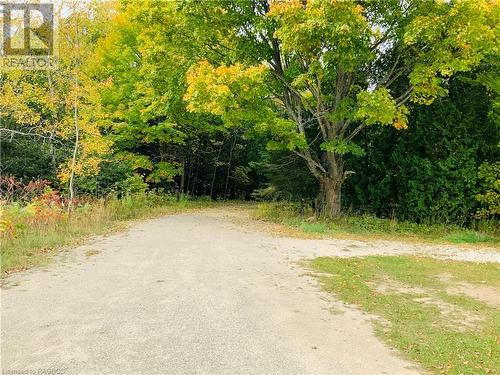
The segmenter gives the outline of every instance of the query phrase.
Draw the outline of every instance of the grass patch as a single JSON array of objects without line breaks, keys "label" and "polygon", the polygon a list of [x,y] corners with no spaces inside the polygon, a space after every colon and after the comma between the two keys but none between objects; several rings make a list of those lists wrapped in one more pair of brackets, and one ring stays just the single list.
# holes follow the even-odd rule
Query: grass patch
[{"label": "grass patch", "polygon": [[481,243],[488,243],[492,242],[492,237],[484,234],[472,231],[463,230],[463,231],[454,232],[446,236],[445,239],[453,243],[468,243],[472,244]]},{"label": "grass patch", "polygon": [[[318,276],[326,290],[334,293],[342,300],[372,314],[382,317],[389,324],[375,323],[376,334],[427,369],[437,374],[487,374],[500,373],[499,351],[500,313],[493,303],[497,303],[500,290],[500,266],[495,264],[483,264],[438,260],[429,258],[405,256],[398,257],[382,256],[373,256],[365,258],[316,258],[310,263],[313,269],[329,276]],[[497,291],[497,295],[486,294],[484,299],[476,292],[486,288]],[[453,288],[464,287],[464,282],[468,287],[465,292]]]},{"label": "grass patch", "polygon": [[298,207],[292,204],[263,203],[258,205],[256,212],[258,218],[287,226],[309,234],[314,233],[329,236],[347,235],[353,237],[359,237],[366,238],[366,236],[383,239],[401,239],[425,242],[439,243],[472,244],[483,244],[496,246],[500,244],[500,235],[498,225],[491,224],[482,231],[476,231],[453,225],[435,224],[437,225],[421,224],[379,218],[368,215],[344,215],[334,218],[316,217],[311,210]]},{"label": "grass patch", "polygon": [[290,224],[297,227],[306,233],[320,233],[322,234],[327,233],[328,229],[326,225],[322,223],[314,222],[310,222],[300,221],[300,222]]},{"label": "grass patch", "polygon": [[150,195],[129,196],[122,199],[113,199],[96,201],[78,208],[69,217],[65,214],[62,218],[42,225],[20,225],[15,235],[9,238],[2,238],[1,249],[1,273],[2,277],[14,272],[47,263],[60,247],[75,244],[90,235],[105,234],[122,227],[128,222],[135,219],[140,219],[174,213],[188,209],[202,207],[212,204],[206,201],[191,201],[185,200],[177,201],[170,196]]}]

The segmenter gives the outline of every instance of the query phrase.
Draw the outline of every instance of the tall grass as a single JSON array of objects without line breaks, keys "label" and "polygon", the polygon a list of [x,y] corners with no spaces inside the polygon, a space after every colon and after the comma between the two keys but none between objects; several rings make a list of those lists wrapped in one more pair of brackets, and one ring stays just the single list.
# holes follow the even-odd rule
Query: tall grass
[{"label": "tall grass", "polygon": [[433,242],[466,243],[472,244],[485,243],[494,245],[500,243],[500,234],[497,225],[482,225],[483,230],[479,231],[448,224],[419,224],[411,222],[379,218],[369,215],[353,215],[347,214],[332,218],[316,216],[311,208],[291,203],[263,203],[258,205],[257,214],[259,218],[292,227],[306,233],[315,233],[323,235],[337,235],[344,234],[359,237],[370,236],[391,239],[410,239]]},{"label": "tall grass", "polygon": [[14,228],[10,234],[4,231],[1,242],[1,276],[20,270],[44,263],[62,246],[73,244],[90,235],[101,234],[117,229],[130,220],[150,217],[177,212],[189,208],[193,208],[209,204],[205,202],[182,200],[178,201],[172,197],[165,195],[141,194],[120,199],[112,198],[105,200],[96,200],[82,205],[73,211],[71,215],[58,211],[53,220],[34,221],[29,214],[25,214],[26,207],[20,207],[16,204],[2,207],[2,221],[4,228],[9,225]]}]

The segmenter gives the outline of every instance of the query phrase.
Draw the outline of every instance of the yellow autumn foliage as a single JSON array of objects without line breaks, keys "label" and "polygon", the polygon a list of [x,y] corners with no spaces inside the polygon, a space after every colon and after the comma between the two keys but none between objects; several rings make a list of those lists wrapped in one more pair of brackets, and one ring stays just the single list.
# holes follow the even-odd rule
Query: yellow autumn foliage
[{"label": "yellow autumn foliage", "polygon": [[204,60],[193,66],[188,72],[186,79],[188,86],[183,99],[188,102],[187,109],[192,112],[201,112],[210,113],[216,115],[221,115],[228,110],[239,108],[239,99],[252,95],[252,91],[256,85],[261,84],[264,79],[264,75],[267,69],[264,65],[246,67],[242,64],[238,63],[230,66],[222,65],[218,67],[212,66],[208,61]]}]

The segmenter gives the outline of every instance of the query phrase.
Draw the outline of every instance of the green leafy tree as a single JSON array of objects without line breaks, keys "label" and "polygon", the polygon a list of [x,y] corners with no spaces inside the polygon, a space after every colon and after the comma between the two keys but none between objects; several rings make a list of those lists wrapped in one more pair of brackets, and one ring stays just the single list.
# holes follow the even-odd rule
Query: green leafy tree
[{"label": "green leafy tree", "polygon": [[368,127],[379,125],[406,129],[410,103],[431,104],[434,100],[447,94],[446,83],[453,74],[470,70],[498,52],[499,9],[495,1],[403,1],[395,0],[363,1],[301,0],[279,1],[234,1],[182,1],[178,9],[191,31],[185,41],[205,52],[198,63],[188,73],[188,87],[185,97],[191,111],[210,113],[219,116],[228,124],[251,124],[270,134],[269,148],[291,151],[302,158],[320,186],[318,205],[325,214],[336,215],[341,211],[341,189],[346,178],[354,172],[345,169],[345,156],[349,154],[361,156],[364,152],[356,143],[357,135]]},{"label": "green leafy tree", "polygon": [[21,136],[26,137],[34,143],[45,143],[49,145],[52,166],[61,184],[69,188],[70,194],[70,208],[75,189],[73,184],[75,176],[92,175],[99,173],[99,165],[109,152],[110,139],[103,137],[102,130],[103,123],[97,95],[99,88],[98,83],[86,75],[84,64],[92,49],[94,35],[99,31],[106,19],[105,12],[106,4],[98,3],[83,8],[79,3],[64,3],[66,13],[58,24],[60,61],[58,69],[45,71],[17,70],[1,73],[0,110],[0,132],[3,137],[7,133],[11,138]]},{"label": "green leafy tree", "polygon": [[252,184],[247,179],[249,159],[255,156],[239,127],[226,127],[218,116],[190,112],[186,110],[187,103],[182,98],[187,89],[186,72],[199,59],[198,50],[189,39],[193,35],[185,21],[185,15],[177,9],[179,3],[160,1],[143,2],[123,2],[110,21],[110,26],[97,41],[95,51],[87,65],[94,79],[102,83],[100,93],[102,109],[108,121],[108,137],[113,140],[115,157],[126,163],[144,178],[151,187],[158,187],[193,195],[208,195],[212,197],[248,196]]}]

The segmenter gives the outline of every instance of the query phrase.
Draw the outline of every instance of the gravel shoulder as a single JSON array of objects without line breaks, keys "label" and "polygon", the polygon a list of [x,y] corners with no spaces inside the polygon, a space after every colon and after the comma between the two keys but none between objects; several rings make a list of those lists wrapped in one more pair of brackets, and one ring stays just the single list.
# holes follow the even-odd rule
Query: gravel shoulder
[{"label": "gravel shoulder", "polygon": [[[1,290],[1,366],[3,370],[46,369],[64,369],[65,374],[347,374],[416,374],[422,371],[382,343],[374,336],[371,323],[372,317],[346,306],[320,290],[316,280],[297,263],[300,259],[318,256],[350,256],[423,252],[437,256],[473,258],[468,252],[412,246],[400,248],[395,244],[340,240],[307,240],[275,236],[248,222],[242,225],[236,211],[213,209],[198,212],[169,216],[142,222],[121,233],[93,240],[85,245],[64,251],[51,265],[9,276]],[[500,261],[495,253],[478,252],[474,261]]]},{"label": "gravel shoulder", "polygon": [[225,219],[231,221],[248,232],[257,231],[264,231],[279,239],[282,246],[292,248],[295,255],[299,257],[313,258],[318,256],[353,257],[376,255],[405,255],[426,256],[435,258],[469,262],[488,263],[500,263],[500,252],[498,248],[481,245],[480,247],[472,245],[435,244],[367,238],[366,240],[338,238],[332,239],[322,239],[300,238],[310,236],[306,233],[302,233],[297,230],[292,230],[282,225],[252,219],[251,211],[234,207],[233,209],[229,208],[223,211],[217,210],[207,210],[206,214],[215,217],[221,216]]}]

